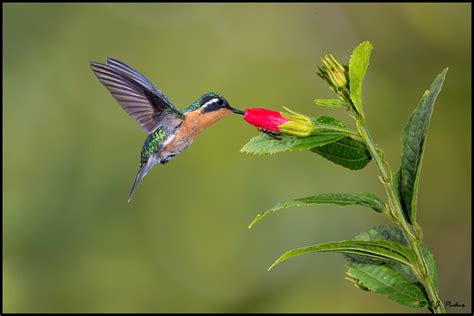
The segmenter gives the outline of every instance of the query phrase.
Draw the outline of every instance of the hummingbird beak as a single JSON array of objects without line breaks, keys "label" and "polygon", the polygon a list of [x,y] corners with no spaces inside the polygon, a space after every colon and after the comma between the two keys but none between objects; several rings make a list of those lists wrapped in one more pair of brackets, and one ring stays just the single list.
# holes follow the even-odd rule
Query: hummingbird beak
[{"label": "hummingbird beak", "polygon": [[240,110],[234,108],[229,105],[227,106],[229,110],[230,110],[234,113],[242,115],[244,115],[244,112]]}]

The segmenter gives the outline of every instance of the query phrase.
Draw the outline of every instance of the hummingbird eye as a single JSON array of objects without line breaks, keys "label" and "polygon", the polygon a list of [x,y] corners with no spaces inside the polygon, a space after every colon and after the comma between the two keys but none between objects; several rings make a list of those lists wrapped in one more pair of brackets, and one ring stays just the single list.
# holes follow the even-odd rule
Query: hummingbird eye
[{"label": "hummingbird eye", "polygon": [[223,105],[223,102],[220,98],[217,102],[218,105],[221,106]]}]

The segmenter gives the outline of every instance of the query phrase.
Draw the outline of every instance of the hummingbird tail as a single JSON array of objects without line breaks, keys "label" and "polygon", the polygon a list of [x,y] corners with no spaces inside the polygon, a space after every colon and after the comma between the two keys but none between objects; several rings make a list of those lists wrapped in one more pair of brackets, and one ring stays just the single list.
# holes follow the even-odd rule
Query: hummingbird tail
[{"label": "hummingbird tail", "polygon": [[137,174],[128,198],[128,203],[130,203],[132,197],[135,191],[138,184],[141,180],[147,173],[149,169],[145,168],[148,166],[143,166],[145,167],[140,168]]}]

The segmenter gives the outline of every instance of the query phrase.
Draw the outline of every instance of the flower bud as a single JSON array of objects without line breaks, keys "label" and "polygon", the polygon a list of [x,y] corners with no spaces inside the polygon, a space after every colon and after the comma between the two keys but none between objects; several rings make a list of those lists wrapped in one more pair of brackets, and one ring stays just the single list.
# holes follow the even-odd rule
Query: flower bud
[{"label": "flower bud", "polygon": [[279,132],[279,126],[284,123],[288,122],[288,119],[284,118],[279,112],[265,109],[261,108],[250,108],[244,111],[244,120],[250,124],[256,126],[257,128],[274,132]]},{"label": "flower bud", "polygon": [[283,112],[278,112],[260,108],[253,108],[247,109],[244,113],[244,120],[250,124],[256,126],[258,129],[275,133],[280,133],[298,136],[299,137],[305,137],[310,135],[314,130],[314,126],[311,119],[308,116],[294,112],[285,107],[283,108],[289,113]]},{"label": "flower bud", "polygon": [[285,107],[284,108],[288,113],[281,113],[283,117],[288,119],[288,121],[280,125],[279,128],[282,133],[289,134],[301,137],[305,137],[310,135],[313,131],[315,127],[313,124],[311,119],[307,116],[293,111]]},{"label": "flower bud", "polygon": [[323,65],[318,67],[318,74],[322,79],[328,83],[330,87],[341,99],[346,101],[350,100],[349,91],[349,87],[348,70],[347,66],[342,65],[330,54],[321,59]]}]

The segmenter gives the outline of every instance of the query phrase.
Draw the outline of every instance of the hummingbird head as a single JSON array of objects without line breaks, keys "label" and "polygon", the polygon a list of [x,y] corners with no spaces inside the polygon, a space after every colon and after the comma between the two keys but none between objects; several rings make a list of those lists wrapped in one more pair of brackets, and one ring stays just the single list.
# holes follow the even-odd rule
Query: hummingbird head
[{"label": "hummingbird head", "polygon": [[243,115],[245,113],[231,107],[226,99],[220,94],[214,92],[210,92],[205,94],[189,107],[182,112],[185,114],[185,125],[190,128],[189,133],[191,135],[196,135],[209,126],[231,113],[234,113]]},{"label": "hummingbird head", "polygon": [[243,112],[234,108],[230,106],[227,100],[221,95],[214,92],[210,92],[203,95],[198,101],[199,109],[202,114],[206,114],[206,113],[210,114],[213,112],[218,112],[223,113],[227,112],[226,114],[230,113],[230,112],[243,115]]}]

